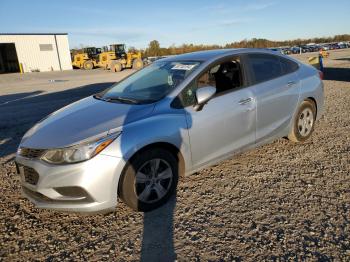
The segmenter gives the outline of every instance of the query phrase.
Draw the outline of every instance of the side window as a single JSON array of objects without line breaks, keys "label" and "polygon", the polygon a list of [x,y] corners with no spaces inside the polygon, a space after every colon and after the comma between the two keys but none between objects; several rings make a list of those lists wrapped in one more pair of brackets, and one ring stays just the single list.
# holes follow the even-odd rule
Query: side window
[{"label": "side window", "polygon": [[195,94],[197,89],[197,85],[196,80],[193,80],[180,94],[180,96],[175,99],[174,102],[176,102],[176,104],[175,108],[181,108],[192,105],[196,104],[196,96]]},{"label": "side window", "polygon": [[208,70],[202,74],[182,91],[178,99],[175,100],[173,106],[177,108],[181,107],[185,107],[196,103],[196,90],[201,87],[210,86],[216,87],[217,91],[216,92],[217,95],[224,92],[237,89],[243,86],[243,82],[242,71],[239,58],[237,58],[213,66]]},{"label": "side window", "polygon": [[[216,87],[216,84],[213,68],[208,71],[205,72],[205,73],[198,77],[197,82],[197,88],[199,88],[207,86],[211,86]],[[218,65],[217,68],[219,67]],[[215,68],[214,69],[215,71]],[[217,69],[216,70],[217,72]]]},{"label": "side window", "polygon": [[297,63],[288,59],[280,57],[280,60],[283,74],[287,74],[297,71],[299,67]]},{"label": "side window", "polygon": [[248,60],[250,67],[250,69],[254,75],[254,84],[260,83],[266,81],[276,78],[282,75],[284,75],[283,74],[280,62],[279,57],[273,55],[265,54],[249,54],[248,56]]}]

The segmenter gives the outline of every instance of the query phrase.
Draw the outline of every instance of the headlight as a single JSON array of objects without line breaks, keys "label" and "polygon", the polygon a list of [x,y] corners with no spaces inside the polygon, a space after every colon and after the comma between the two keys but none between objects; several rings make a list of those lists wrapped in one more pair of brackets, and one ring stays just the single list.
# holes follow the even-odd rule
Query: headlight
[{"label": "headlight", "polygon": [[71,147],[56,149],[47,150],[41,158],[43,160],[49,163],[54,164],[65,164],[81,162],[90,159],[99,153],[115,140],[120,134],[120,132],[114,134],[98,140],[89,143],[85,143],[77,145]]}]

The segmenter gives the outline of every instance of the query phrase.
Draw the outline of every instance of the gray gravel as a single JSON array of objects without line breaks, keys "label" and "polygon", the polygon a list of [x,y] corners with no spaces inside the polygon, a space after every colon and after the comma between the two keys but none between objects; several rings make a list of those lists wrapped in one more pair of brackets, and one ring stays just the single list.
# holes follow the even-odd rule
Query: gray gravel
[{"label": "gray gravel", "polygon": [[[165,206],[146,214],[133,212],[120,201],[115,212],[105,215],[84,216],[36,209],[20,195],[19,181],[12,159],[18,139],[33,121],[52,110],[78,98],[82,94],[70,93],[57,94],[40,99],[41,95],[23,101],[16,107],[12,105],[0,106],[0,141],[13,141],[0,143],[2,153],[0,171],[1,190],[0,199],[0,260],[11,261],[45,260],[49,261],[78,260],[105,261],[174,261],[196,261],[271,260],[350,261],[350,106],[350,50],[332,54],[326,63],[329,80],[325,80],[326,105],[324,117],[318,122],[312,138],[304,144],[294,144],[284,139],[245,153],[185,178],[180,182],[176,196]],[[12,110],[16,110],[17,116],[8,114]],[[86,89],[86,95],[94,90]],[[97,89],[107,87],[102,84]]]}]

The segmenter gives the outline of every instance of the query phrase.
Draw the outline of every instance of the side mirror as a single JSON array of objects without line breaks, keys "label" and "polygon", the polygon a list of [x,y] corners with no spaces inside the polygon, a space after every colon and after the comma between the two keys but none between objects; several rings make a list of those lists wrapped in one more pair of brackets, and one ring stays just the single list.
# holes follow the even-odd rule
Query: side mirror
[{"label": "side mirror", "polygon": [[196,91],[196,95],[197,103],[194,107],[194,108],[196,111],[200,111],[207,102],[214,96],[216,92],[216,88],[212,86],[205,86],[207,87],[202,87],[197,89]]}]

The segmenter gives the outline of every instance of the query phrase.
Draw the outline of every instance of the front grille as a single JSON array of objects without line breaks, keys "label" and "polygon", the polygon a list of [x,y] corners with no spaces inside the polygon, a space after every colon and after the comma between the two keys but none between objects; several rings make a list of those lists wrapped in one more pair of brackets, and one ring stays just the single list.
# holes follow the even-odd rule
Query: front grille
[{"label": "front grille", "polygon": [[18,152],[20,156],[24,156],[23,157],[32,159],[41,157],[45,150],[43,149],[34,149],[21,147]]},{"label": "front grille", "polygon": [[39,178],[39,174],[32,168],[24,166],[23,168],[25,181],[30,184],[32,185],[36,185],[38,182]]}]

